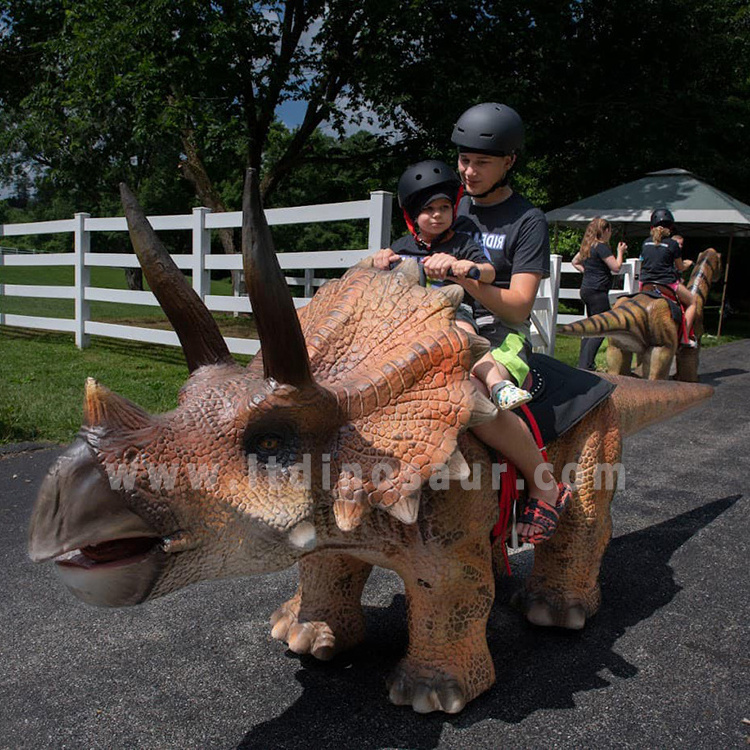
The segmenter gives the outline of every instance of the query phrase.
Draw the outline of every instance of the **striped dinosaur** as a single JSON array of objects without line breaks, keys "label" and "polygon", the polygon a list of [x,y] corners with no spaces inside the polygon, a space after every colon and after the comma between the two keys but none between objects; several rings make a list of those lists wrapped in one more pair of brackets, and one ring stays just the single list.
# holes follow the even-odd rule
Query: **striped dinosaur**
[{"label": "striped dinosaur", "polygon": [[[470,366],[487,350],[486,340],[467,334],[454,325],[461,289],[419,287],[417,265],[406,261],[393,272],[376,270],[370,258],[324,286],[298,315],[272,247],[254,176],[249,177],[244,199],[243,255],[246,281],[263,350],[246,368],[233,360],[213,318],[164,249],[129,190],[121,188],[131,239],[149,284],[181,339],[190,374],[173,412],[154,416],[91,379],[85,388],[83,428],[43,481],[30,523],[29,555],[36,562],[53,561],[64,584],[83,601],[108,607],[133,605],[164,595],[198,581],[273,571],[299,564],[299,588],[271,617],[272,636],[296,652],[325,660],[365,639],[365,619],[360,597],[373,565],[395,570],[405,582],[409,644],[389,683],[389,700],[421,712],[456,712],[495,683],[495,669],[485,636],[501,549],[490,544],[490,532],[499,517],[491,457],[469,430],[472,425],[495,419],[496,410],[469,382]],[[600,606],[599,568],[611,535],[610,507],[616,479],[622,480],[622,438],[701,402],[713,392],[710,386],[614,379],[615,391],[548,448],[557,475],[574,465],[577,488],[552,539],[536,547],[533,570],[521,602],[531,623],[579,630]]]},{"label": "striped dinosaur", "polygon": [[[679,345],[679,329],[671,314],[669,303],[664,299],[641,293],[631,296],[618,298],[612,309],[577,322],[558,327],[558,333],[580,337],[608,336],[607,367],[610,374],[631,375],[633,353],[638,359],[644,379],[661,380],[668,378],[672,362],[676,356],[677,381],[698,382],[699,349]],[[710,286],[719,278],[721,271],[721,257],[715,249],[709,247],[699,255],[688,283],[688,288],[697,299],[694,332],[699,344],[703,331],[703,311]]]}]

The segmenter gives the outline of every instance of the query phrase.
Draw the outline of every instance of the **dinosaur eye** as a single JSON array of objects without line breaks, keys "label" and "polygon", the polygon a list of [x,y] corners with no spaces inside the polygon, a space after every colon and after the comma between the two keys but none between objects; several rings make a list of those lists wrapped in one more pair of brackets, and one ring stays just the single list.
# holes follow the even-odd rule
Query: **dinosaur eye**
[{"label": "dinosaur eye", "polygon": [[254,425],[246,431],[244,439],[244,447],[246,455],[255,457],[261,463],[268,463],[272,461],[279,465],[283,466],[295,463],[300,447],[300,438],[294,426],[290,424],[276,423],[263,425],[259,424]]},{"label": "dinosaur eye", "polygon": [[259,438],[257,442],[258,447],[265,451],[271,452],[277,450],[281,444],[280,438],[276,436],[264,436]]}]

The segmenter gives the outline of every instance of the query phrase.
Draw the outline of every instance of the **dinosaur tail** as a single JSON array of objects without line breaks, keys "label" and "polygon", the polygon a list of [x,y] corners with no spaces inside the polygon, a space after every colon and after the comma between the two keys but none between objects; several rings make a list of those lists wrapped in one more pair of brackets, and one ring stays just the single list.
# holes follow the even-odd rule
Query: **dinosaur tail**
[{"label": "dinosaur tail", "polygon": [[605,336],[609,334],[621,332],[642,335],[643,331],[643,321],[646,317],[646,311],[634,297],[623,301],[617,307],[570,324],[559,326],[557,331],[562,334],[581,337],[588,337]]},{"label": "dinosaur tail", "polygon": [[628,377],[602,374],[602,377],[618,385],[612,395],[612,399],[620,416],[623,436],[631,435],[652,424],[669,419],[709,398],[714,392],[713,387],[702,384],[659,380],[647,381]]}]

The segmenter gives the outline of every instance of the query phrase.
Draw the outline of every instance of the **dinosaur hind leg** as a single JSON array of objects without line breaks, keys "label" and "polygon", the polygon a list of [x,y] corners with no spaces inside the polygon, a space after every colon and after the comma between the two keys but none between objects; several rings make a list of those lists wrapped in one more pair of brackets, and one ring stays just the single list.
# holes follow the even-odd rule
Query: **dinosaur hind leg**
[{"label": "dinosaur hind leg", "polygon": [[[583,628],[587,619],[596,612],[600,604],[599,572],[602,558],[611,538],[611,523],[610,506],[620,469],[621,445],[617,414],[608,400],[594,410],[577,426],[558,441],[553,457],[556,477],[568,481],[571,471],[575,472],[576,492],[562,515],[555,535],[547,542],[536,546],[533,572],[524,590],[517,595],[516,602],[525,612],[527,619],[535,625],[556,626],[574,630]],[[577,458],[577,463],[568,465]]]},{"label": "dinosaur hind leg", "polygon": [[610,374],[631,375],[632,352],[622,349],[611,340],[610,338],[606,352],[607,366],[607,370]]},{"label": "dinosaur hind leg", "polygon": [[675,353],[676,347],[666,346],[654,346],[647,350],[643,359],[643,376],[651,380],[665,380],[668,378],[670,369]]},{"label": "dinosaur hind leg", "polygon": [[299,561],[300,581],[296,594],[271,615],[272,635],[275,639],[285,641],[294,653],[309,654],[321,660],[330,660],[335,654],[359,644],[365,637],[365,623],[360,601],[363,588],[369,576],[372,566],[347,555],[320,554]]}]

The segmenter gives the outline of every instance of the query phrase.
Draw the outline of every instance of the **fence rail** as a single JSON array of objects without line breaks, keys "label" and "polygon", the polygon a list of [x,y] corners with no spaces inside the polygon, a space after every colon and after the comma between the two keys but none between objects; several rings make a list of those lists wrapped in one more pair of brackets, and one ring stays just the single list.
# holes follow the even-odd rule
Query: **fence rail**
[{"label": "fence rail", "polygon": [[[136,255],[124,253],[91,253],[91,237],[98,232],[127,232],[125,217],[93,218],[85,213],[77,213],[73,219],[0,225],[0,237],[68,233],[73,235],[73,253],[40,253],[0,247],[0,267],[34,267],[67,266],[74,268],[73,286],[14,284],[0,284],[0,297],[31,297],[43,299],[68,299],[74,302],[74,318],[60,318],[0,312],[0,325],[75,333],[76,346],[87,347],[91,335],[178,346],[179,342],[174,331],[94,321],[90,319],[90,302],[111,302],[159,307],[152,292],[95,287],[90,284],[90,269],[99,267],[132,268],[139,266]],[[279,253],[278,257],[282,270],[299,273],[286,276],[287,284],[303,286],[305,296],[293,298],[297,308],[308,304],[315,291],[327,279],[315,277],[316,270],[347,269],[376,250],[390,245],[392,194],[375,190],[368,200],[300,207],[270,209],[265,212],[269,225],[280,225],[368,219],[368,247],[360,250]],[[210,272],[221,270],[242,270],[242,255],[211,255],[211,230],[242,227],[242,212],[213,213],[202,206],[188,215],[153,216],[148,218],[155,231],[189,231],[192,235],[192,253],[171,255],[178,267],[192,272],[192,286],[209,310],[217,312],[252,312],[249,300],[245,298],[210,294]],[[559,301],[580,299],[578,288],[561,286],[561,279],[575,271],[570,263],[562,263],[560,256],[553,255],[550,279],[543,281],[532,314],[534,346],[549,353],[554,353],[556,322],[566,323],[579,319],[584,315],[558,314]],[[610,294],[614,296],[636,290],[639,261],[628,261],[623,266],[624,289]],[[259,350],[259,341],[227,337],[228,348],[234,353],[253,354]]]}]

